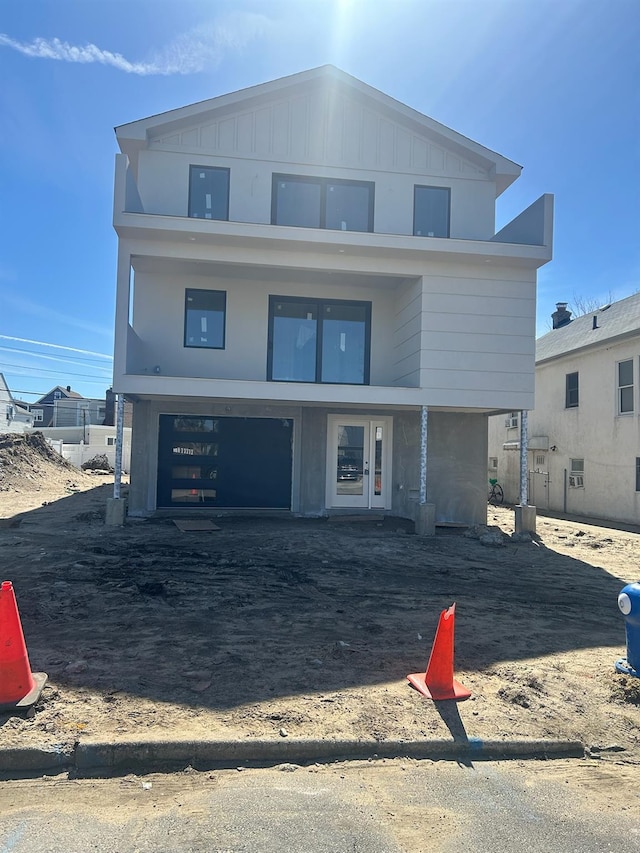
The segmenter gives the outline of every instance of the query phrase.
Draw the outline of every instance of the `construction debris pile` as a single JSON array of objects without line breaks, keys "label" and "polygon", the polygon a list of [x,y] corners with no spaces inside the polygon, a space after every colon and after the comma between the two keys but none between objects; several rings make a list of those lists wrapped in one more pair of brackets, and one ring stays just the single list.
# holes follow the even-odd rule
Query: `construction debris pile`
[{"label": "construction debris pile", "polygon": [[84,479],[86,476],[57,453],[48,443],[41,432],[37,432],[30,434],[22,434],[4,433],[0,434],[0,491],[15,491],[30,490],[54,482],[64,481],[70,485],[79,478]]}]

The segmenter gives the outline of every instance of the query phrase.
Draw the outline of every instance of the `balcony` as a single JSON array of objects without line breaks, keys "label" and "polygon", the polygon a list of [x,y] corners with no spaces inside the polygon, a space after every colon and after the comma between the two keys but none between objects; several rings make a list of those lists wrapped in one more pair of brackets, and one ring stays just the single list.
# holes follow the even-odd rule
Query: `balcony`
[{"label": "balcony", "polygon": [[452,237],[419,237],[409,234],[351,231],[340,231],[276,225],[260,222],[194,219],[178,212],[147,208],[143,204],[126,156],[117,155],[114,208],[114,226],[121,239],[159,241],[174,240],[182,244],[194,243],[203,248],[215,246],[218,258],[224,259],[220,252],[254,252],[258,258],[265,249],[307,252],[346,256],[340,259],[348,268],[350,256],[358,255],[358,269],[368,259],[371,263],[371,271],[393,272],[399,259],[423,263],[426,257],[435,261],[457,259],[469,261],[524,264],[536,268],[548,262],[552,256],[553,218],[553,196],[545,194],[487,241]]}]

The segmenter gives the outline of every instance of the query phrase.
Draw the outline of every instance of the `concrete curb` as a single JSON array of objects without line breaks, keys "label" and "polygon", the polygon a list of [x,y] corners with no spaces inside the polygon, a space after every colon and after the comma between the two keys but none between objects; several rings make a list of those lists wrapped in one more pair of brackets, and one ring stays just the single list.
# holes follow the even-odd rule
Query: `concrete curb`
[{"label": "concrete curb", "polygon": [[255,766],[285,763],[306,763],[356,759],[393,758],[398,757],[441,760],[491,760],[539,757],[543,758],[584,757],[584,745],[577,741],[550,740],[483,741],[479,739],[464,741],[421,740],[403,741],[288,739],[272,740],[248,739],[242,741],[210,740],[128,740],[111,743],[88,740],[78,742],[75,746],[44,749],[28,748],[0,749],[0,772],[5,778],[14,775],[24,776],[68,770],[82,777],[116,775],[134,771],[145,772],[180,769],[189,766],[202,770],[217,767]]}]

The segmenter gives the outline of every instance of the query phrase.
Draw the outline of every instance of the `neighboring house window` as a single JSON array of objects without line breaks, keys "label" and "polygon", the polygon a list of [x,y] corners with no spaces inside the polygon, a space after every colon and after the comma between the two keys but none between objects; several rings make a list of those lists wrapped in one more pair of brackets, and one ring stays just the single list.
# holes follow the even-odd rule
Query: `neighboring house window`
[{"label": "neighboring house window", "polygon": [[54,394],[54,400],[60,400],[62,396],[61,392],[59,391],[55,391]]},{"label": "neighboring house window", "polygon": [[498,465],[498,458],[496,457],[490,457],[489,462],[489,467],[493,469],[497,469]]},{"label": "neighboring house window", "polygon": [[226,168],[196,166],[192,165],[190,169],[189,186],[189,217],[216,220],[229,220],[229,178],[230,170]]},{"label": "neighboring house window", "polygon": [[545,455],[541,454],[535,456],[535,465],[538,466],[544,466],[545,464]]},{"label": "neighboring house window", "polygon": [[187,289],[185,293],[185,324],[184,347],[194,347],[220,349],[225,348],[225,332],[226,292],[195,289]]},{"label": "neighboring house window", "polygon": [[617,379],[618,387],[618,414],[628,413],[632,413],[634,409],[633,366],[633,360],[629,359],[618,363],[618,375]]},{"label": "neighboring house window", "polygon": [[640,491],[640,457],[636,457],[636,491]]},{"label": "neighboring house window", "polygon": [[116,444],[116,437],[114,436],[107,436],[106,435],[105,440],[107,446],[115,446]]},{"label": "neighboring house window", "polygon": [[414,225],[413,232],[415,236],[440,237],[449,237],[450,221],[450,189],[441,187],[415,186],[414,191]]},{"label": "neighboring house window", "polygon": [[572,488],[584,488],[584,459],[570,459],[571,464],[569,478],[569,486]]},{"label": "neighboring house window", "polygon": [[508,416],[505,421],[505,426],[508,428],[518,428],[518,412],[510,412]]},{"label": "neighboring house window", "polygon": [[578,407],[579,403],[579,375],[577,371],[566,375],[566,397],[565,404],[566,408]]},{"label": "neighboring house window", "polygon": [[10,404],[6,406],[6,417],[7,421],[11,422],[14,419],[15,415],[15,410],[13,405]]},{"label": "neighboring house window", "polygon": [[370,182],[326,179],[299,176],[281,175],[273,175],[271,224],[349,231],[369,232],[373,231],[374,184]]},{"label": "neighboring house window", "polygon": [[269,309],[268,379],[274,381],[290,381],[347,384],[369,384],[369,373],[371,302],[315,300],[300,298],[271,296]]},{"label": "neighboring house window", "polygon": [[32,409],[31,412],[34,417],[34,422],[42,422],[44,419],[44,414],[42,409]]}]

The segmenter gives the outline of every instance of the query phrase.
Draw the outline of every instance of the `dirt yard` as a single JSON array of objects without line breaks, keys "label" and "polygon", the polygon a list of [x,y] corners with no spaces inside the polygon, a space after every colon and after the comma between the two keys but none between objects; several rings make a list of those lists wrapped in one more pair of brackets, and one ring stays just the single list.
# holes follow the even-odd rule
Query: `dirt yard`
[{"label": "dirt yard", "polygon": [[[616,602],[621,587],[639,578],[640,534],[573,521],[539,518],[537,541],[512,540],[513,511],[489,508],[489,525],[503,532],[498,546],[483,545],[475,532],[440,527],[434,539],[419,539],[408,522],[392,518],[364,521],[218,518],[216,532],[180,532],[170,518],[131,522],[123,528],[106,528],[103,519],[113,476],[87,475],[36,455],[23,466],[25,449],[17,459],[0,455],[0,553],[3,578],[13,581],[33,671],[46,671],[50,678],[32,718],[0,715],[0,744],[41,746],[72,743],[82,735],[110,738],[172,734],[184,737],[275,737],[450,738],[464,733],[475,738],[569,738],[581,740],[595,755],[609,755],[627,766],[640,761],[640,680],[616,674],[613,663],[625,653],[624,623]],[[471,700],[458,704],[459,718],[453,720],[409,686],[405,675],[425,669],[440,612],[456,601],[456,677],[473,692]]]}]

